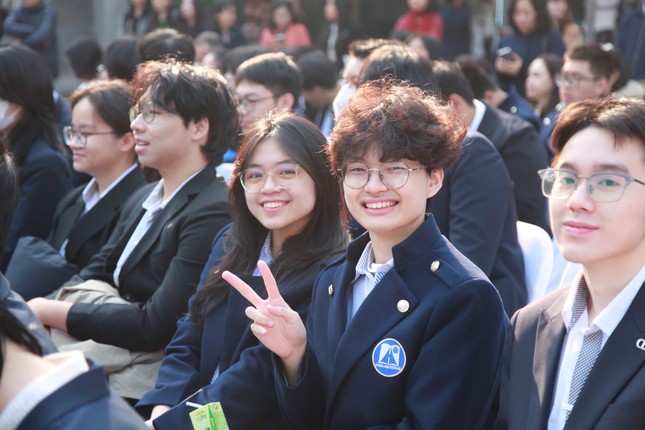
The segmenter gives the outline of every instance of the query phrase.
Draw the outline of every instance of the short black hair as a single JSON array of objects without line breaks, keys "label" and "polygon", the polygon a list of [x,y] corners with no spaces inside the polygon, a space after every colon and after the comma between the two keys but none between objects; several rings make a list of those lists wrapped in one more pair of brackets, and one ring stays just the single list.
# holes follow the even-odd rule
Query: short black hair
[{"label": "short black hair", "polygon": [[595,78],[605,78],[610,80],[613,74],[620,69],[619,60],[618,56],[611,52],[600,44],[584,44],[574,48],[565,54],[565,61],[573,60],[589,62],[590,69]]},{"label": "short black hair", "polygon": [[349,45],[348,49],[349,55],[362,59],[366,58],[375,50],[382,46],[394,44],[400,44],[401,42],[396,41],[389,39],[383,39],[372,38],[368,39],[364,39],[352,41]]},{"label": "short black hair", "polygon": [[336,65],[330,61],[328,57],[320,50],[314,50],[301,55],[296,62],[302,75],[303,89],[308,90],[316,86],[328,89],[335,88],[338,84],[338,75]]},{"label": "short black hair", "polygon": [[96,40],[92,37],[88,36],[84,36],[73,41],[66,49],[65,53],[76,76],[81,79],[86,80],[94,79],[98,73],[98,67],[101,63],[102,59],[102,49]]},{"label": "short black hair", "polygon": [[451,94],[456,94],[463,98],[468,104],[473,105],[475,97],[472,89],[468,80],[457,64],[443,61],[435,61],[433,64],[433,69],[442,97],[447,100]]},{"label": "short black hair", "polygon": [[107,47],[104,58],[104,65],[109,77],[115,79],[122,79],[127,81],[131,81],[138,65],[141,61],[140,57],[137,37],[132,35],[125,35],[112,41]]},{"label": "short black hair", "polygon": [[487,73],[484,69],[477,65],[473,64],[462,64],[460,68],[464,75],[468,80],[475,97],[478,99],[484,99],[484,94],[488,91],[495,91],[501,89],[493,77],[493,76]]},{"label": "short black hair", "polygon": [[283,53],[277,52],[259,55],[247,60],[238,67],[235,74],[235,81],[236,85],[245,80],[261,85],[269,89],[274,96],[278,97],[287,93],[291,93],[297,102],[302,89],[302,76],[298,67],[292,59]]},{"label": "short black hair", "polygon": [[139,42],[139,52],[142,61],[167,60],[174,60],[187,63],[193,63],[195,58],[195,50],[193,40],[191,36],[169,28],[155,29],[143,36]]},{"label": "short black hair", "polygon": [[14,162],[9,154],[3,137],[0,137],[0,231],[0,259],[4,251],[6,242],[8,235],[10,226],[19,197],[18,173]]}]

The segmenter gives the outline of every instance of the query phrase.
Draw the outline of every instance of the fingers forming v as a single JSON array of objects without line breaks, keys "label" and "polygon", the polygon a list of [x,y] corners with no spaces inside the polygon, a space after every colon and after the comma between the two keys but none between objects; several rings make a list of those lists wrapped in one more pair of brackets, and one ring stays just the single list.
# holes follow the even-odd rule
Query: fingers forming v
[{"label": "fingers forming v", "polygon": [[263,300],[251,287],[237,276],[227,270],[222,273],[222,278],[228,282],[232,286],[255,307],[258,307],[262,304]]}]

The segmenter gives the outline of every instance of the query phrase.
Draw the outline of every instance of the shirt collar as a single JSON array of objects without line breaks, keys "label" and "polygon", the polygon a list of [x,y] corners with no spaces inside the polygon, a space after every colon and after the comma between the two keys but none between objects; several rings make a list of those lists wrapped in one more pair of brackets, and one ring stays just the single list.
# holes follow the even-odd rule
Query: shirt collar
[{"label": "shirt collar", "polygon": [[356,265],[354,281],[355,281],[361,276],[367,275],[369,273],[379,280],[388,271],[393,267],[393,258],[382,264],[378,264],[374,263],[375,258],[374,257],[371,242],[368,242],[363,251]]},{"label": "shirt collar", "polygon": [[98,189],[98,185],[96,182],[95,178],[92,178],[83,191],[82,196],[85,203],[96,197],[98,194],[98,199],[102,198],[118,184],[124,178],[135,169],[139,165],[136,163],[134,163],[110,184],[103,192],[99,194]]},{"label": "shirt collar", "polygon": [[473,118],[469,127],[469,131],[477,131],[480,125],[486,110],[486,105],[480,101],[476,99],[473,100],[475,110]]},{"label": "shirt collar", "polygon": [[[636,295],[645,281],[645,264],[636,275],[596,317],[593,321],[587,323],[590,328],[597,328],[603,331],[605,336],[610,336],[623,318]],[[563,308],[562,315],[567,332],[579,322],[582,323],[588,320],[586,317],[588,289],[583,270],[582,272],[574,279]]]},{"label": "shirt collar", "polygon": [[164,182],[163,178],[160,180],[146,199],[142,204],[143,209],[155,213],[156,211],[163,210],[169,203],[186,184],[198,174],[203,170],[199,170],[186,179],[164,202],[163,197],[163,188]]}]

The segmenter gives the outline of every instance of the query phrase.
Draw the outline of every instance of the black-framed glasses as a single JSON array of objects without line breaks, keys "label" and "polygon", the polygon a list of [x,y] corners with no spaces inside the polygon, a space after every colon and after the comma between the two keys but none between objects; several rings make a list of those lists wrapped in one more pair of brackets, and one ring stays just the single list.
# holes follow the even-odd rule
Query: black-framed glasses
[{"label": "black-framed glasses", "polygon": [[570,87],[577,88],[584,82],[595,82],[598,78],[593,77],[589,77],[578,75],[567,75],[560,73],[556,74],[554,82],[555,82],[556,86],[561,87]]},{"label": "black-framed glasses", "polygon": [[259,193],[262,189],[266,181],[267,177],[271,177],[274,184],[282,189],[288,189],[293,181],[297,178],[300,166],[298,164],[290,163],[284,163],[276,166],[268,172],[256,167],[248,168],[242,171],[239,177],[242,186],[248,193]]},{"label": "black-framed glasses", "polygon": [[175,111],[166,106],[159,105],[159,104],[152,101],[147,101],[143,103],[138,103],[132,106],[129,111],[129,118],[132,123],[138,116],[138,115],[142,115],[143,120],[148,124],[153,122],[156,114],[158,113],[158,109],[171,113],[175,113]]},{"label": "black-framed glasses", "polygon": [[391,189],[397,189],[402,187],[407,183],[410,173],[413,172],[427,169],[427,166],[422,166],[411,168],[404,162],[387,162],[382,164],[377,168],[369,168],[364,162],[351,162],[346,164],[340,171],[344,184],[350,188],[355,189],[363,188],[369,181],[372,170],[379,172],[379,177],[382,183],[387,187]]},{"label": "black-framed glasses", "polygon": [[114,131],[98,132],[94,132],[80,131],[76,129],[71,126],[65,126],[63,129],[63,135],[66,145],[71,146],[76,140],[76,145],[82,148],[86,146],[88,137],[96,135],[119,134]]},{"label": "black-framed glasses", "polygon": [[241,109],[247,112],[252,112],[256,109],[256,104],[263,101],[271,99],[275,100],[276,96],[272,95],[273,96],[269,96],[255,99],[241,98],[238,101],[240,109]]},{"label": "black-framed glasses", "polygon": [[624,194],[626,187],[634,182],[645,186],[645,183],[629,175],[617,173],[597,173],[587,176],[580,176],[568,170],[556,169],[544,169],[537,172],[542,180],[542,191],[545,196],[549,198],[562,199],[568,198],[578,186],[581,180],[585,179],[587,182],[587,191],[589,195],[594,201],[601,202],[615,202],[621,199]]}]

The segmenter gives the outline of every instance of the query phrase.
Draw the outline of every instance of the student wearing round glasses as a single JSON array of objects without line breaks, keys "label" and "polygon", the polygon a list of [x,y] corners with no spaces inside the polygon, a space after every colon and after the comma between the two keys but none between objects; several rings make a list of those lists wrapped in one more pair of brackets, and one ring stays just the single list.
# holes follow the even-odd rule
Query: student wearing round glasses
[{"label": "student wearing round glasses", "polygon": [[[321,272],[315,283],[311,309],[305,325],[282,297],[282,282],[275,280],[266,264],[258,264],[265,282],[266,293],[251,287],[228,271],[222,276],[253,304],[245,312],[253,320],[251,331],[273,354],[273,375],[282,413],[290,429],[402,428],[427,429],[477,429],[483,427],[497,388],[507,321],[499,295],[485,275],[442,236],[432,215],[426,214],[426,201],[441,189],[445,169],[458,158],[465,129],[453,109],[422,90],[397,82],[374,81],[362,84],[343,111],[330,138],[331,163],[342,182],[345,203],[350,213],[368,231],[350,244],[345,256]],[[248,395],[237,399],[253,412],[258,402],[251,389]]]},{"label": "student wearing round glasses", "polygon": [[610,98],[602,100],[589,100],[573,104],[561,112],[551,137],[555,155],[552,168],[540,171],[544,195],[548,197],[552,229],[562,254],[567,260],[582,265],[582,270],[571,284],[518,311],[512,319],[512,331],[508,338],[501,387],[500,412],[497,429],[581,429],[598,428],[642,429],[645,403],[645,104],[643,100]]},{"label": "student wearing round glasses", "polygon": [[[233,173],[229,195],[232,217],[235,221],[215,238],[211,254],[202,274],[200,285],[191,299],[188,314],[178,322],[176,334],[165,352],[155,389],[147,393],[136,406],[142,413],[152,409],[152,423],[156,429],[191,428],[189,413],[195,409],[186,404],[187,397],[199,391],[198,398],[191,399],[189,404],[222,401],[230,428],[284,428],[274,389],[270,384],[259,410],[269,412],[254,421],[236,393],[245,385],[237,381],[219,396],[217,383],[239,359],[244,351],[258,344],[243,313],[247,303],[220,275],[225,270],[234,270],[261,293],[263,285],[257,266],[259,260],[268,262],[279,281],[286,301],[304,317],[309,307],[314,279],[323,266],[342,254],[348,242],[348,235],[341,222],[340,189],[330,170],[325,152],[326,140],[314,124],[292,113],[273,113],[257,122],[245,133]],[[263,375],[271,375],[271,364],[268,360]],[[254,385],[261,382],[252,378]],[[243,407],[238,414],[236,407]]]},{"label": "student wearing round glasses", "polygon": [[[72,125],[64,128],[64,139],[72,153],[74,170],[92,176],[90,182],[71,191],[58,204],[47,243],[64,259],[60,261],[54,257],[50,258],[51,265],[39,265],[28,255],[12,261],[8,267],[7,274],[13,288],[27,300],[48,295],[87,265],[92,257],[98,252],[109,237],[116,224],[122,206],[135,190],[145,184],[144,174],[136,161],[133,137],[128,116],[130,91],[126,82],[114,80],[91,82],[71,95],[72,113]],[[54,262],[70,264],[62,267]]]}]

